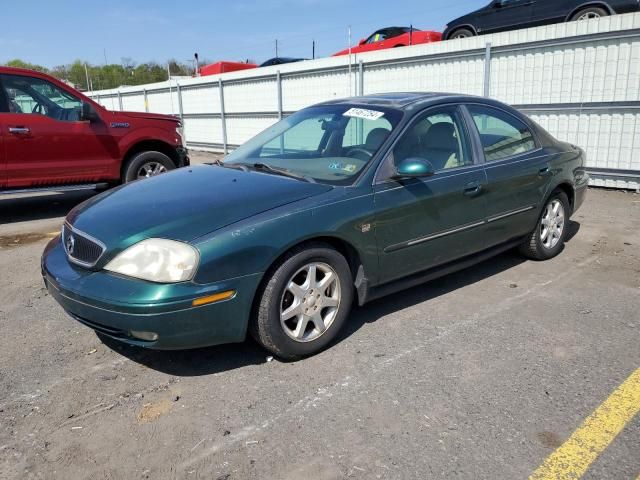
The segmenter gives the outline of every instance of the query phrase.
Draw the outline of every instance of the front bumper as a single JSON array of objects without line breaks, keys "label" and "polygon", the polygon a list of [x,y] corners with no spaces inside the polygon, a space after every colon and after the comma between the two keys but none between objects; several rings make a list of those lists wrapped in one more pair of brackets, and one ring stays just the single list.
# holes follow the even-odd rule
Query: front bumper
[{"label": "front bumper", "polygon": [[175,149],[177,150],[176,151],[178,156],[178,168],[189,166],[190,166],[190,159],[188,155],[188,150],[185,146],[180,146]]},{"label": "front bumper", "polygon": [[[50,242],[42,256],[42,274],[49,293],[72,317],[99,332],[120,341],[133,345],[162,350],[187,349],[229,343],[242,342],[245,338],[253,297],[262,274],[246,276],[205,285],[190,283],[163,285],[119,276],[103,271],[91,271],[72,265],[68,260],[58,237]],[[236,290],[236,295],[231,299],[199,307],[192,307],[192,300],[228,290]],[[138,339],[130,332],[149,332],[158,335],[155,341]]]}]

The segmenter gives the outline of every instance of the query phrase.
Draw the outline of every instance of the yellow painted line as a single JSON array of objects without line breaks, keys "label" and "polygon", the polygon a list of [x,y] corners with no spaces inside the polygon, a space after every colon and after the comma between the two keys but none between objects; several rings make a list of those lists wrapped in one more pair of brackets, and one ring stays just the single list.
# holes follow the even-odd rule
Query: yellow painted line
[{"label": "yellow painted line", "polygon": [[571,436],[567,441],[548,457],[542,465],[530,476],[529,480],[575,480],[581,478],[590,466],[640,410],[640,367],[621,385],[611,394],[609,398],[596,409]]}]

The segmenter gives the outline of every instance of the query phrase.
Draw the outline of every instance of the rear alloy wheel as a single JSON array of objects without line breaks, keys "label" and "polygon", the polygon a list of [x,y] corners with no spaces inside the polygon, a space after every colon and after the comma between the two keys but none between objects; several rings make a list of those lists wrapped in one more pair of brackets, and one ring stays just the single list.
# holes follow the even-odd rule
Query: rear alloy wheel
[{"label": "rear alloy wheel", "polygon": [[600,18],[609,16],[609,13],[605,9],[598,7],[589,7],[583,9],[579,11],[571,17],[571,21],[579,21]]},{"label": "rear alloy wheel", "polygon": [[469,29],[465,28],[461,28],[456,30],[449,36],[449,39],[458,39],[474,37],[475,35],[473,31]]},{"label": "rear alloy wheel", "polygon": [[345,258],[337,251],[321,244],[314,244],[290,252],[274,271],[261,294],[256,314],[251,328],[252,334],[267,350],[284,359],[296,359],[316,353],[325,347],[334,339],[344,323],[351,307],[353,292],[351,273]]},{"label": "rear alloy wheel", "polygon": [[123,183],[127,183],[133,181],[153,177],[164,173],[175,168],[173,161],[166,155],[160,152],[154,151],[147,151],[136,154],[128,163],[123,174]]},{"label": "rear alloy wheel", "polygon": [[562,251],[566,237],[570,211],[570,205],[565,192],[557,191],[550,198],[544,208],[540,217],[537,228],[534,231],[520,247],[520,252],[529,258],[537,260],[545,260],[550,259],[556,256]]}]

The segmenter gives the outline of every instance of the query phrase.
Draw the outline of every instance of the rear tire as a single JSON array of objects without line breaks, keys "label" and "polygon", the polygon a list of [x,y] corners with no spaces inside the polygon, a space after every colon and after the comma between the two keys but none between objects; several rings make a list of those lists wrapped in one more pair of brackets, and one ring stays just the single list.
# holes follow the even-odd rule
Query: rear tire
[{"label": "rear tire", "polygon": [[553,258],[559,254],[563,249],[567,234],[571,207],[566,194],[559,190],[555,190],[547,201],[543,209],[535,229],[521,245],[519,248],[520,253],[526,257],[535,260],[541,261]]},{"label": "rear tire", "polygon": [[473,31],[467,28],[460,28],[455,30],[449,35],[448,39],[454,39],[467,38],[474,37],[475,35]]},{"label": "rear tire", "polygon": [[282,359],[291,360],[302,358],[317,353],[326,347],[334,340],[344,324],[350,311],[353,298],[353,281],[348,263],[340,253],[324,244],[315,243],[296,248],[285,256],[266,279],[266,283],[258,295],[253,318],[250,327],[250,333],[263,347]]},{"label": "rear tire", "polygon": [[132,157],[127,164],[123,173],[122,182],[127,183],[140,179],[152,177],[167,172],[176,168],[172,160],[166,155],[160,152],[154,151],[147,151],[136,154]]},{"label": "rear tire", "polygon": [[571,17],[570,21],[579,21],[605,17],[609,16],[609,12],[601,7],[588,7],[578,11]]}]

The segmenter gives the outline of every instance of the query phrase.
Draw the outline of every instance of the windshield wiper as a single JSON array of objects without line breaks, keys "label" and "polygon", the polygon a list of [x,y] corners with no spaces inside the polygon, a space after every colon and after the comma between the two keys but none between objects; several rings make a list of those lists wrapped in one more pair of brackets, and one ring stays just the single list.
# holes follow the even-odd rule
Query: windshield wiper
[{"label": "windshield wiper", "polygon": [[259,171],[267,172],[296,179],[304,181],[311,183],[316,183],[314,179],[310,177],[295,173],[283,168],[273,167],[269,165],[262,163],[258,162],[253,164],[252,167]]},{"label": "windshield wiper", "polygon": [[228,168],[240,170],[245,171],[249,171],[248,167],[244,164],[228,164],[224,162],[217,158],[208,164],[210,165],[214,165],[219,166],[224,168]]}]

